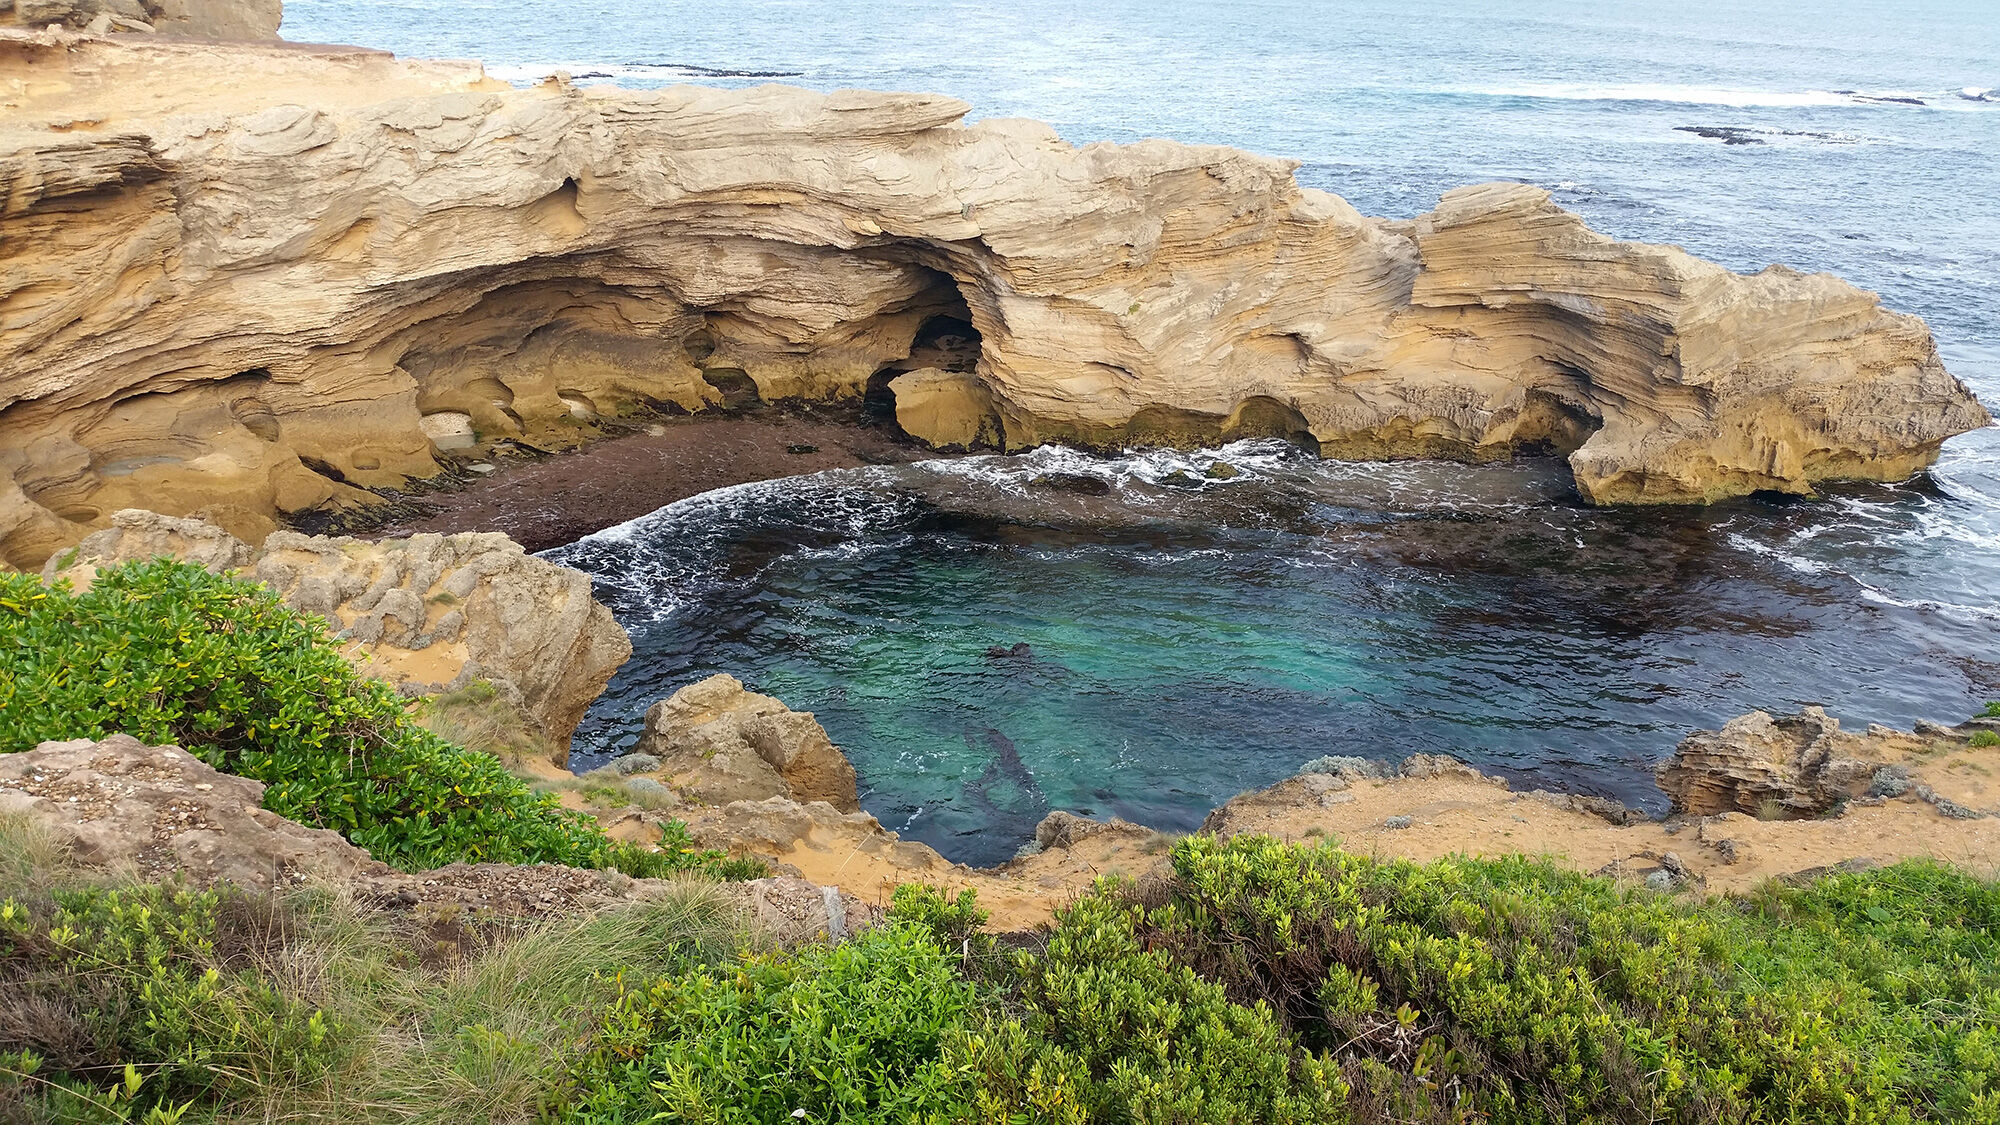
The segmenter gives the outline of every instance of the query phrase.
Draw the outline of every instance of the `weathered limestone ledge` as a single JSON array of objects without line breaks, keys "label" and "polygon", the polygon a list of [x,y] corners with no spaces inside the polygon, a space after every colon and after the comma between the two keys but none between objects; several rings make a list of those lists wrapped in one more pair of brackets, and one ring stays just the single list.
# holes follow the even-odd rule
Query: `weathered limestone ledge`
[{"label": "weathered limestone ledge", "polygon": [[288,514],[365,499],[360,489],[432,475],[460,449],[505,439],[573,443],[633,405],[687,409],[788,398],[893,397],[907,427],[939,444],[1189,443],[1268,434],[1316,444],[1328,456],[1494,458],[1541,446],[1567,455],[1582,495],[1598,503],[1703,501],[1764,489],[1804,492],[1823,479],[1900,479],[1930,463],[1943,440],[1988,418],[1942,366],[1923,323],[1834,278],[1775,267],[1746,277],[1668,247],[1613,242],[1523,184],[1464,187],[1414,222],[1365,218],[1336,196],[1298,186],[1287,161],[1165,141],[1074,147],[1030,120],[961,121],[968,106],[945,96],[850,91],[508,88],[464,63],[404,62],[367,50],[0,31],[0,558],[30,568],[126,506],[208,516],[254,540]]}]

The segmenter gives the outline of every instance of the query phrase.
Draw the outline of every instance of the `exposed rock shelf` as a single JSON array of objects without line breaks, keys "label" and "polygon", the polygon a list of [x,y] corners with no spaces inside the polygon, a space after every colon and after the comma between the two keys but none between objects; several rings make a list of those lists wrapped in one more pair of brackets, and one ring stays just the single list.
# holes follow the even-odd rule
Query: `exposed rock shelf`
[{"label": "exposed rock shelf", "polygon": [[962,122],[967,105],[938,95],[757,89],[508,89],[470,64],[407,62],[359,49],[0,33],[0,556],[30,567],[127,506],[207,515],[253,540],[289,514],[367,498],[359,489],[428,476],[465,447],[502,440],[575,443],[600,419],[637,404],[690,410],[790,398],[871,398],[938,444],[1191,443],[1243,436],[1288,436],[1337,457],[1502,457],[1531,446],[1567,454],[1580,492],[1595,503],[1699,501],[1764,489],[1803,492],[1822,479],[1906,477],[1987,414],[1944,369],[1923,323],[1834,278],[1774,268],[1746,277],[1670,248],[1609,240],[1523,184],[1460,188],[1415,222],[1365,218],[1336,196],[1297,185],[1292,162],[1166,141],[1073,147],[1034,121]]}]

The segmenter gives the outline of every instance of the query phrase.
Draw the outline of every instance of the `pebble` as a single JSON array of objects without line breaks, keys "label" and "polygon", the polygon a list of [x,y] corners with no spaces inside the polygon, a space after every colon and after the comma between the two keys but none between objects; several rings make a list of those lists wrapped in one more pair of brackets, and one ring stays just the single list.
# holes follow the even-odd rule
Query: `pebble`
[{"label": "pebble", "polygon": [[1388,829],[1407,829],[1413,825],[1413,817],[1406,815],[1401,815],[1388,818],[1384,822],[1384,827]]}]

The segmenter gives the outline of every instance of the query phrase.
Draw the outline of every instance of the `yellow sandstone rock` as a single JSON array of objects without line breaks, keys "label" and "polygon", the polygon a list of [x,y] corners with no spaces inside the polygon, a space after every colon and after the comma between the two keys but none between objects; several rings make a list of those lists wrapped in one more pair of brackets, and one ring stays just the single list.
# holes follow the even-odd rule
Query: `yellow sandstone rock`
[{"label": "yellow sandstone rock", "polygon": [[[1592,502],[1695,502],[1840,478],[1899,479],[1931,462],[1944,438],[1987,423],[1987,414],[1943,367],[1925,325],[1835,278],[1776,268],[1741,276],[1672,248],[1613,242],[1523,184],[1464,187],[1414,222],[1366,218],[1336,196],[1298,186],[1291,162],[1165,141],[1073,147],[1034,121],[961,122],[968,106],[946,96],[846,91],[504,87],[470,64],[399,61],[376,51],[0,32],[0,559],[29,568],[129,506],[184,515],[228,504],[244,524],[370,499],[364,487],[400,484],[498,439],[573,445],[620,410],[860,397],[886,382],[916,433],[942,444],[1195,443],[1268,434],[1314,445],[1329,456],[1500,458],[1531,447],[1565,454]],[[963,341],[969,372],[927,358],[948,337]]]}]

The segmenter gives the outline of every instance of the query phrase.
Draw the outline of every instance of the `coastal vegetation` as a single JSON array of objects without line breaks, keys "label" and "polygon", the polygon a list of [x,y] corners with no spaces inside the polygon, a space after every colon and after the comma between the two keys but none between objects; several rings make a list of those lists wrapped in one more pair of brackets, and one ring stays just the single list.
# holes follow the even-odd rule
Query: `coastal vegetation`
[{"label": "coastal vegetation", "polygon": [[289,609],[269,587],[166,558],[107,568],[81,593],[64,580],[47,586],[31,576],[0,573],[0,753],[28,750],[44,741],[128,734],[150,743],[177,744],[218,769],[266,783],[264,807],[309,826],[334,829],[384,862],[412,871],[454,862],[556,862],[650,876],[727,861],[720,853],[699,851],[672,829],[660,850],[613,842],[587,816],[561,808],[553,797],[535,792],[491,754],[468,751],[425,728],[390,685],[363,675],[335,648],[323,619]]},{"label": "coastal vegetation", "polygon": [[781,947],[743,925],[712,880],[761,874],[762,866],[701,849],[677,822],[654,849],[613,843],[594,822],[420,723],[445,717],[488,750],[520,749],[479,690],[417,708],[346,662],[320,619],[290,610],[263,586],[166,560],[106,568],[84,589],[0,576],[0,752],[118,732],[180,745],[219,768],[264,781],[267,808],[341,833],[406,871],[462,860],[565,863],[674,878],[651,899],[570,917],[523,920],[446,907],[383,911],[332,885],[261,892],[82,871],[28,821],[0,823],[0,1119],[39,1122],[377,1121],[756,1122],[1316,1123],[1321,1122],[2000,1122],[2000,885],[1932,862],[1827,872],[1725,898],[1623,885],[1526,858],[1400,862],[1255,836],[1182,838],[1158,876],[1101,882],[1033,933],[991,934],[975,896],[905,885],[882,922],[840,940]]},{"label": "coastal vegetation", "polygon": [[905,887],[883,923],[843,942],[772,948],[735,926],[712,893],[691,882],[664,900],[567,921],[509,925],[462,915],[404,916],[362,910],[324,889],[275,895],[95,884],[18,826],[0,826],[12,896],[0,912],[0,1108],[27,1121],[1065,1122],[2000,1121],[2000,885],[1928,863],[1831,874],[1733,899],[1631,889],[1527,859],[1382,862],[1320,845],[1190,836],[1175,847],[1170,875],[1144,883],[1106,881],[1036,935],[988,935],[974,899]]}]

